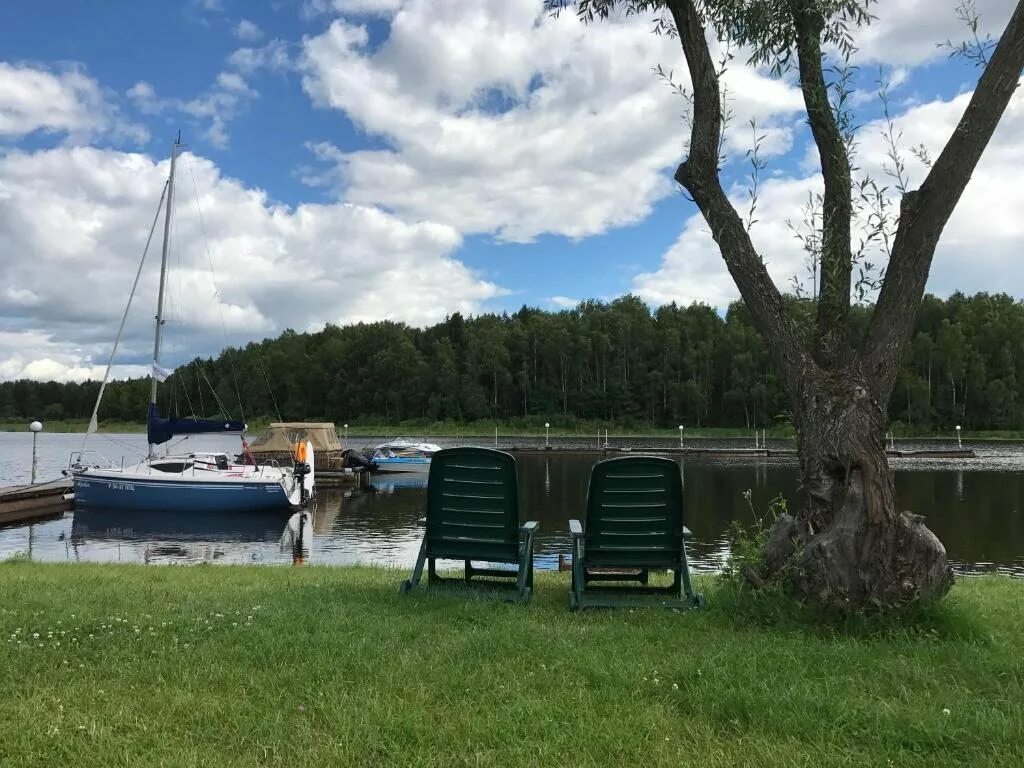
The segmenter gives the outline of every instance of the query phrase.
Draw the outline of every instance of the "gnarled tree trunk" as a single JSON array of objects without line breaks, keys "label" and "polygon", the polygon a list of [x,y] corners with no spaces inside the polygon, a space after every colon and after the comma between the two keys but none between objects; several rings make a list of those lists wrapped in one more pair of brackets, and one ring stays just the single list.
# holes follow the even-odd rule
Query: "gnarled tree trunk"
[{"label": "gnarled tree trunk", "polygon": [[[825,77],[824,47],[847,38],[847,26],[868,23],[867,0],[838,3],[819,0],[765,0],[756,3],[722,0],[546,0],[555,11],[575,1],[582,19],[607,18],[618,5],[635,14],[667,9],[655,29],[678,35],[690,78],[691,113],[688,157],[676,168],[675,179],[692,197],[705,219],[754,322],[771,351],[793,402],[802,477],[802,503],[774,526],[762,575],[790,580],[808,599],[825,604],[854,608],[902,603],[944,595],[953,581],[944,548],[918,516],[898,510],[884,447],[888,401],[913,328],[939,238],[1019,83],[1024,63],[1024,0],[1018,1],[994,51],[981,53],[985,68],[957,127],[918,189],[905,192],[884,280],[866,334],[856,339],[849,319],[853,258],[851,246],[852,170],[847,141],[848,121],[838,120]],[[758,62],[774,61],[781,70],[795,58],[804,102],[824,181],[815,339],[809,340],[795,322],[721,181],[722,97],[706,25],[720,38],[755,49]]]},{"label": "gnarled tree trunk", "polygon": [[[824,75],[821,40],[830,20],[825,16],[827,5],[815,0],[781,0],[774,9],[787,23],[768,28],[752,6],[705,0],[665,0],[686,58],[693,94],[689,155],[674,175],[700,208],[752,318],[770,348],[793,402],[802,480],[801,497],[794,515],[779,519],[771,533],[761,576],[791,582],[804,597],[820,604],[854,609],[905,604],[915,600],[942,597],[953,582],[943,545],[917,515],[899,511],[884,448],[888,402],[915,320],[938,239],[1016,87],[1024,64],[1024,0],[1019,1],[958,126],[919,189],[906,193],[886,275],[866,335],[855,340],[849,323],[851,254],[851,170],[845,141],[831,104]],[[815,340],[811,343],[797,328],[719,177],[719,153],[722,131],[720,88],[703,24],[718,17],[718,34],[739,34],[751,43],[759,35],[776,36],[776,50],[796,50],[801,88],[824,179],[821,268]]]},{"label": "gnarled tree trunk", "polygon": [[885,454],[884,438],[888,420],[885,405],[889,397],[880,397],[857,369],[826,370],[811,365],[800,380],[794,414],[801,471],[800,498],[793,515],[784,515],[776,521],[765,552],[764,577],[786,582],[817,603],[841,608],[902,605],[917,599],[937,599],[946,593],[954,581],[942,543],[923,523],[921,516],[897,510],[892,476]]}]

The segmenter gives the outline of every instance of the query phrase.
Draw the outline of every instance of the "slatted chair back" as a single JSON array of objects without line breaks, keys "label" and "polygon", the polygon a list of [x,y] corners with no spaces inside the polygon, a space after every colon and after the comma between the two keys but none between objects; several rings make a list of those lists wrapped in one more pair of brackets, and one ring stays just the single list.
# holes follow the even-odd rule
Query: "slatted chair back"
[{"label": "slatted chair back", "polygon": [[461,447],[440,450],[432,456],[428,480],[426,520],[426,548],[428,557],[505,562],[517,562],[519,558],[519,531],[518,488],[515,459],[507,453],[485,448]]},{"label": "slatted chair back", "polygon": [[679,568],[682,562],[683,522],[682,480],[680,466],[668,458],[639,456],[609,459],[597,463],[592,470],[588,492],[585,531],[586,566],[614,568]]}]

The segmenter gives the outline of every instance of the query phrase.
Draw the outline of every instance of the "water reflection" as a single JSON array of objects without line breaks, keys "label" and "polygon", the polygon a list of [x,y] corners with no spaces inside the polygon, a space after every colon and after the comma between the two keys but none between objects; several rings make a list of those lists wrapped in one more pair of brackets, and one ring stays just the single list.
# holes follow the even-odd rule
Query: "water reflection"
[{"label": "water reflection", "polygon": [[258,562],[275,559],[290,515],[286,512],[226,513],[138,512],[89,508],[81,508],[73,514],[68,540],[70,547],[68,555],[77,560],[100,560],[137,561],[148,563]]},{"label": "water reflection", "polygon": [[[427,476],[423,474],[375,475],[370,486],[361,490],[321,489],[295,548],[297,519],[288,513],[226,514],[133,513],[121,511],[84,509],[56,520],[0,530],[0,558],[30,551],[33,559],[192,563],[209,562],[290,564],[298,558],[318,563],[376,563],[402,568],[412,567],[421,541]],[[978,471],[926,469],[912,472],[904,468],[895,474],[899,506],[924,515],[961,570],[997,569],[1024,575],[1024,473],[985,469]],[[753,512],[764,514],[773,498],[792,499],[797,491],[797,468],[790,462],[767,459],[727,461],[692,457],[683,462],[685,518],[695,537],[688,550],[694,570],[717,570],[729,555],[728,530],[733,521],[749,525]],[[538,520],[537,566],[553,569],[569,548],[568,519],[584,517],[586,488],[593,457],[582,455],[532,455],[518,458],[522,519]],[[742,494],[750,489],[749,506]]]}]

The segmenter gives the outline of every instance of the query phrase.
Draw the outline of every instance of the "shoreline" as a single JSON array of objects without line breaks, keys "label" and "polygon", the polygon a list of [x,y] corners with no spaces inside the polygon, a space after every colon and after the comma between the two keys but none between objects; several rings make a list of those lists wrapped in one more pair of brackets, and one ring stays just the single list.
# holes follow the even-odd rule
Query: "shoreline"
[{"label": "shoreline", "polygon": [[[366,426],[351,426],[348,430],[349,439],[407,436],[415,438],[495,438],[494,425],[437,423],[428,425]],[[700,439],[723,439],[752,440],[753,430],[728,427],[696,427],[684,429],[683,440]],[[609,441],[616,439],[640,439],[679,440],[678,430],[659,428],[616,428],[612,425],[607,427]],[[1024,442],[1024,431],[1013,430],[999,431],[983,430],[976,432],[964,430],[961,434],[961,440],[975,442]],[[571,428],[562,429],[552,426],[549,435],[551,441],[579,440],[590,441],[597,439],[599,429]],[[498,438],[544,439],[546,434],[542,425],[539,429],[498,423]],[[44,423],[44,432],[59,434],[85,434],[88,420],[63,420]],[[114,422],[101,425],[100,434],[144,434],[146,430],[145,422]],[[946,434],[931,433],[895,434],[895,441],[915,441],[956,442],[956,433]],[[790,429],[768,428],[766,432],[767,439],[795,444],[795,439]],[[0,421],[0,433],[29,433],[28,422]],[[267,430],[269,422],[258,421],[251,425],[245,434],[255,436]],[[344,434],[343,427],[336,425],[339,436]],[[605,432],[603,427],[600,432],[603,441]]]}]

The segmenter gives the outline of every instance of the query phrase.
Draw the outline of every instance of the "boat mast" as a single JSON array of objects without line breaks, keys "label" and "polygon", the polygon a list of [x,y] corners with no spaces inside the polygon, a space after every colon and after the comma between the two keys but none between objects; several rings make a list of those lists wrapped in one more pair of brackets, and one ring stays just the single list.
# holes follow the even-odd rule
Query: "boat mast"
[{"label": "boat mast", "polygon": [[[176,158],[180,145],[180,131],[173,145],[170,160],[170,169],[166,192],[166,202],[161,267],[155,328],[155,334],[153,358],[153,369],[151,373],[151,384],[150,401],[151,405],[155,405],[157,401],[157,368],[159,364],[162,336],[162,327],[164,323],[164,299],[168,256]],[[152,443],[149,447],[149,457],[153,458],[153,448]]]}]

